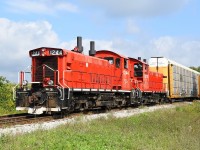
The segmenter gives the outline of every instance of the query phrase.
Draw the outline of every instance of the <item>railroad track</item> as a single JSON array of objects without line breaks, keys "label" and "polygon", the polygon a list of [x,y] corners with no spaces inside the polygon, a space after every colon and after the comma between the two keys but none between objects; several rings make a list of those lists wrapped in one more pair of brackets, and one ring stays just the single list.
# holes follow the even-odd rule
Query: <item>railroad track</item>
[{"label": "railroad track", "polygon": [[20,125],[36,123],[41,123],[46,121],[50,121],[59,119],[68,118],[72,118],[83,115],[88,114],[99,114],[105,112],[105,110],[90,110],[86,112],[74,112],[61,118],[60,117],[59,115],[55,116],[49,115],[31,115],[26,113],[20,114],[14,114],[10,115],[0,116],[0,128],[5,128],[10,127],[16,125]]},{"label": "railroad track", "polygon": [[0,116],[0,128],[4,128],[15,125],[29,124],[33,123],[40,122],[48,121],[53,119],[52,116],[43,116],[45,115],[37,116],[25,114],[12,114],[14,115]]},{"label": "railroad track", "polygon": [[[26,113],[22,114],[17,114],[2,116],[0,116],[0,128],[4,128],[16,125],[19,125],[28,124],[42,122],[40,123],[47,121],[55,120],[52,115],[40,115],[36,116],[34,115],[30,115]],[[77,112],[71,113],[71,114],[64,117],[65,118],[72,118],[74,117],[83,115],[88,114],[98,114],[103,113],[108,111],[105,110],[98,109],[96,110],[92,110],[84,112]],[[124,108],[115,108],[110,110],[113,112],[114,112],[126,109],[134,109],[138,107],[126,107]],[[187,103],[185,102],[175,102],[171,105],[184,105]],[[151,107],[151,106],[150,104],[149,106],[145,105],[145,107]],[[164,105],[168,105],[166,102],[165,104],[161,104]],[[157,106],[155,105],[151,105],[153,106]],[[60,119],[59,117],[56,119]],[[200,102],[199,100],[198,102]]]}]

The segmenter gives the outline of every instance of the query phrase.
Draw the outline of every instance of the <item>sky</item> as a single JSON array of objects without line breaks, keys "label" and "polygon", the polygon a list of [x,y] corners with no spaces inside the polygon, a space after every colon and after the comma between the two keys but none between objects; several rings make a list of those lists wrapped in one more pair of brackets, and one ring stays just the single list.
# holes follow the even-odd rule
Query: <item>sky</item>
[{"label": "sky", "polygon": [[186,66],[200,66],[200,0],[122,0],[49,0],[0,0],[0,75],[5,77],[12,82],[17,82],[17,77],[18,71],[26,69],[27,66],[30,66],[29,50],[41,47],[56,47],[70,50],[76,46],[76,36],[83,36],[84,55],[88,55],[89,45],[89,41],[94,40],[96,45],[96,50],[110,50],[126,56],[135,58],[140,57],[147,59],[157,56],[163,56],[182,64]]}]

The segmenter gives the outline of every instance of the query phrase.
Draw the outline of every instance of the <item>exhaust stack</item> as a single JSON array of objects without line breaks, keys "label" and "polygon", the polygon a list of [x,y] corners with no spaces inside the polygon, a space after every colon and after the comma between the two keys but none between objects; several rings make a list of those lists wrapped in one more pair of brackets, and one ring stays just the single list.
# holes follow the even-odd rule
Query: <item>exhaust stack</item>
[{"label": "exhaust stack", "polygon": [[95,46],[95,42],[94,41],[90,41],[90,45],[89,56],[94,56],[96,53]]},{"label": "exhaust stack", "polygon": [[82,39],[82,37],[78,36],[77,39],[77,44],[78,52],[81,53],[83,52]]}]

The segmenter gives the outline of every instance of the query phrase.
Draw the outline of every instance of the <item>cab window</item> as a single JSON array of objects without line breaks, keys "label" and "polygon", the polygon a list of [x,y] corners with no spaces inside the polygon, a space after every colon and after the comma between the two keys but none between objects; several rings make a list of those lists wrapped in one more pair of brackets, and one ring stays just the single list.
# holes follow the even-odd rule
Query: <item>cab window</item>
[{"label": "cab window", "polygon": [[137,63],[135,64],[134,65],[134,76],[137,77],[142,77],[143,75],[143,69],[142,64],[138,63]]},{"label": "cab window", "polygon": [[112,57],[104,57],[105,60],[109,60],[107,61],[111,64],[114,64],[114,58]]},{"label": "cab window", "polygon": [[115,63],[116,68],[120,68],[120,58],[116,58]]}]

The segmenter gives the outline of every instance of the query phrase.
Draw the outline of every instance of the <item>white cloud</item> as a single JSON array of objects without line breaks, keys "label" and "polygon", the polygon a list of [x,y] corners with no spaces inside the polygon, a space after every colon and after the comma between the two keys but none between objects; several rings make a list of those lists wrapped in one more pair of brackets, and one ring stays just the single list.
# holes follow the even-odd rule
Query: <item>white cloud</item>
[{"label": "white cloud", "polygon": [[169,52],[174,49],[178,46],[178,41],[176,39],[169,36],[163,36],[165,37],[161,37],[157,39],[152,40],[151,43],[154,48],[154,50],[157,50],[157,54],[159,55],[163,54],[166,55],[167,53],[167,56]]},{"label": "white cloud", "polygon": [[86,0],[87,4],[91,4],[104,9],[107,14],[110,15],[119,17],[136,16],[145,16],[143,17],[150,16],[157,16],[165,14],[171,13],[178,10],[179,9],[189,2],[191,0],[111,0],[107,1],[101,0]]},{"label": "white cloud", "polygon": [[181,39],[173,37],[167,36],[163,37],[161,37],[157,39],[155,39],[150,42],[152,50],[153,50],[152,53],[157,55],[158,56],[163,56],[172,59],[177,62],[187,66],[199,66],[200,64],[200,58],[199,60],[200,52],[200,41],[186,40]]},{"label": "white cloud", "polygon": [[22,13],[29,13],[46,14],[54,14],[59,11],[75,12],[78,12],[78,7],[75,5],[71,3],[63,1],[64,0],[59,1],[51,0],[8,0],[4,3],[8,5],[8,9],[11,11]]},{"label": "white cloud", "polygon": [[17,78],[15,77],[17,72],[18,71],[29,65],[30,65],[30,61],[28,53],[29,50],[32,49],[43,46],[51,46],[53,47],[58,45],[59,41],[59,40],[56,33],[52,30],[51,24],[45,21],[33,22],[14,22],[7,19],[0,18],[0,57],[1,55],[0,64],[0,75],[3,75],[8,77],[8,79],[11,79],[16,81]]}]

